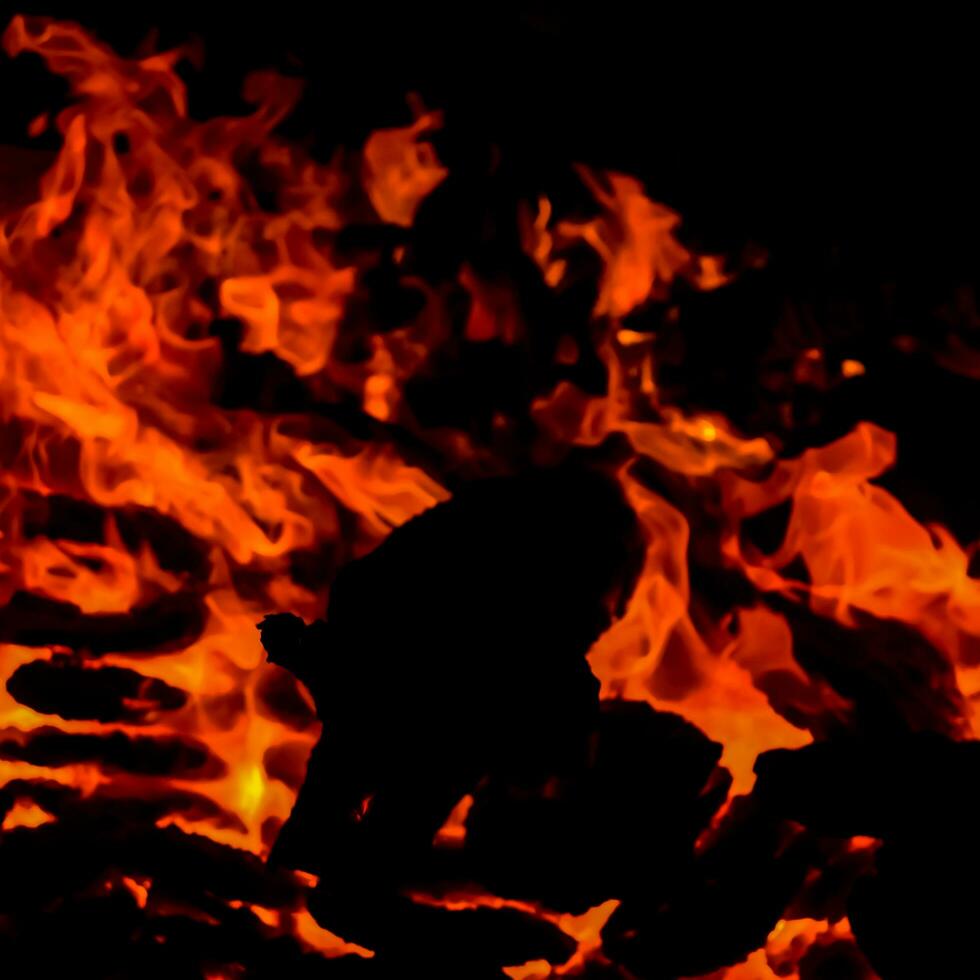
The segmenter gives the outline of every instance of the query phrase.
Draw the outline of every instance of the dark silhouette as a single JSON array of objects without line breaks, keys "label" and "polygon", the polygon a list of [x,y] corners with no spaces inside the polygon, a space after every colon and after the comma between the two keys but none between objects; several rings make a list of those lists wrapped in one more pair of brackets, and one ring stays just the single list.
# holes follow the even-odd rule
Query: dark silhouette
[{"label": "dark silhouette", "polygon": [[598,684],[584,656],[611,620],[615,605],[628,597],[644,551],[636,520],[615,481],[591,471],[568,465],[513,477],[481,480],[392,533],[373,553],[343,568],[332,589],[326,619],[309,626],[288,613],[269,617],[259,626],[270,660],[291,670],[310,690],[325,727],[296,804],[274,847],[274,860],[323,874],[325,889],[350,903],[353,887],[363,893],[406,882],[419,873],[437,831],[456,802],[485,778],[533,788],[580,765],[598,714]]},{"label": "dark silhouette", "polygon": [[671,980],[708,974],[744,959],[754,950],[764,946],[768,935],[800,889],[816,855],[811,842],[794,826],[761,812],[751,797],[735,799],[716,831],[697,853],[690,850],[687,865],[670,883],[669,891],[659,892],[657,879],[652,877],[646,892],[628,898],[616,909],[602,933],[604,952],[643,980]]},{"label": "dark silhouette", "polygon": [[603,700],[587,759],[578,772],[561,784],[549,783],[543,792],[531,793],[521,787],[489,783],[478,791],[466,822],[465,854],[469,871],[495,894],[534,900],[564,911],[580,913],[614,896],[625,904],[638,898],[644,911],[672,897],[688,878],[698,874],[694,843],[727,796],[732,778],[718,763],[723,748],[677,714],[656,711],[649,705],[638,701],[608,700]]},{"label": "dark silhouette", "polygon": [[955,742],[935,732],[914,732],[881,737],[841,738],[796,749],[764,752],[755,763],[758,777],[755,795],[769,811],[799,822],[815,833],[841,837],[864,835],[880,839],[869,870],[856,881],[847,900],[847,912],[859,946],[883,980],[917,980],[924,977],[962,977],[978,975],[978,956],[974,928],[980,908],[974,885],[980,872],[980,853],[974,828],[980,797],[980,742]]}]

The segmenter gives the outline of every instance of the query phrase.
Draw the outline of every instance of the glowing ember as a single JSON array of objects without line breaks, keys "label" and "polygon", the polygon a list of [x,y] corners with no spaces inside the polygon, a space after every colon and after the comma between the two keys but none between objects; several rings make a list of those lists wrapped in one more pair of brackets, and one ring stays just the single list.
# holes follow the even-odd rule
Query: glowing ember
[{"label": "glowing ember", "polygon": [[577,943],[577,949],[565,964],[555,965],[542,961],[534,961],[518,966],[506,967],[503,972],[514,980],[533,980],[538,977],[570,975],[584,967],[591,960],[601,959],[601,930],[620,903],[616,900],[610,900],[577,916],[552,912],[528,903],[473,892],[469,893],[443,895],[438,897],[416,894],[412,896],[416,902],[454,910],[486,908],[510,908],[526,912],[552,922]]},{"label": "glowing ember", "polygon": [[465,838],[466,829],[465,824],[466,818],[474,802],[473,796],[466,794],[452,810],[443,826],[436,835],[436,844],[444,846],[460,846]]}]

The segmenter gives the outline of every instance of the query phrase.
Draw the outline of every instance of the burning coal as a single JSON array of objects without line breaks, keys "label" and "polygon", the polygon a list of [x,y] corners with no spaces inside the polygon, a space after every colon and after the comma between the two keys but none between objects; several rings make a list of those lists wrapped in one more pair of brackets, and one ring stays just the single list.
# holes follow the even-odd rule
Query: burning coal
[{"label": "burning coal", "polygon": [[[970,573],[971,554],[946,527],[923,523],[877,481],[896,461],[896,437],[869,421],[826,443],[804,440],[808,401],[862,382],[875,365],[810,347],[777,357],[783,338],[706,350],[697,343],[698,310],[753,274],[761,254],[707,255],[685,243],[681,216],[650,199],[639,178],[577,165],[534,194],[496,158],[477,176],[445,167],[438,149],[452,122],[423,107],[325,163],[280,134],[302,88],[297,80],[259,72],[246,81],[247,116],[192,119],[178,66],[189,50],[122,58],[75,25],[15,17],[3,36],[7,55],[37,54],[71,88],[68,106],[33,121],[31,136],[57,129],[59,151],[0,150],[0,669],[0,954],[16,976],[79,968],[94,976],[590,976],[751,980],[969,975],[973,902],[956,896],[955,875],[975,862],[965,815],[973,812],[980,583]],[[702,386],[769,393],[736,417],[703,408]]]}]

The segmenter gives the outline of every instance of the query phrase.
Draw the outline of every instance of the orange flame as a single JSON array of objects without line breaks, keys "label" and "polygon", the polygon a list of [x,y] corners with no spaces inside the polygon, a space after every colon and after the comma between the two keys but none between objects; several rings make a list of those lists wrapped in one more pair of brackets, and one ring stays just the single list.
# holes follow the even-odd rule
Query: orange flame
[{"label": "orange flame", "polygon": [[[145,722],[62,719],[24,705],[0,687],[0,727],[13,743],[52,723],[65,733],[174,736],[203,742],[222,765],[192,782],[218,809],[208,814],[174,813],[160,820],[262,855],[290,810],[318,729],[309,706],[285,712],[267,692],[289,678],[265,662],[254,625],[265,613],[288,609],[310,618],[323,612],[327,585],[295,573],[297,565],[332,548],[336,565],[371,549],[393,528],[448,497],[448,476],[508,466],[468,432],[424,429],[405,402],[406,382],[456,351],[445,295],[429,288],[422,313],[380,336],[348,316],[360,283],[357,269],[337,258],[334,237],[370,203],[379,221],[409,228],[421,203],[448,175],[425,136],[442,124],[438,113],[418,113],[414,124],[371,135],[353,167],[316,162],[274,132],[299,95],[297,83],[264,73],[246,81],[249,116],[191,120],[176,52],[122,59],[74,25],[16,17],[3,36],[7,53],[34,52],[70,83],[74,101],[53,120],[63,143],[29,200],[0,200],[0,598],[26,593],[72,606],[83,616],[136,613],[159,596],[194,595],[203,625],[178,648],[106,651],[99,664],[127,668],[187,693],[183,706],[151,714]],[[521,214],[522,245],[551,289],[563,287],[569,247],[585,243],[602,262],[593,333],[608,379],[606,392],[588,395],[566,379],[528,406],[545,449],[622,440],[630,457],[618,473],[647,537],[646,563],[625,612],[589,654],[604,696],[638,699],[681,712],[721,743],[738,792],[748,790],[757,753],[810,741],[804,715],[781,716],[766,695],[764,679],[776,669],[791,680],[806,710],[837,710],[841,700],[795,664],[790,626],[761,602],[774,590],[808,601],[815,612],[850,626],[858,609],[916,627],[955,665],[964,695],[980,692],[980,585],[968,572],[968,554],[943,527],[925,527],[874,480],[895,461],[895,438],[868,422],[832,444],[784,460],[768,438],[744,436],[723,416],[685,411],[661,398],[651,338],[621,320],[650,300],[668,300],[679,281],[700,290],[723,288],[730,278],[721,257],[697,255],[678,240],[679,215],[648,198],[637,178],[580,168],[600,213],[588,221],[557,220],[546,198]],[[316,398],[359,405],[375,426],[369,440],[299,413],[261,414],[260,391],[248,408],[228,408],[219,397],[229,318],[240,328],[239,356],[273,355]],[[718,538],[713,559],[755,586],[760,604],[716,614],[699,609],[688,568],[695,545],[684,493],[709,515]],[[89,793],[109,785],[136,795],[190,781],[110,772],[96,762],[48,766],[0,760],[0,780],[45,779]],[[473,298],[464,339],[519,345],[526,337],[507,288],[485,282],[466,265],[457,284]],[[846,925],[784,922],[746,963],[719,974],[730,980],[766,980],[796,968],[788,949],[846,933]],[[512,977],[562,975],[601,955],[599,933],[617,903],[611,898],[581,918],[510,902],[556,923],[580,944],[569,964],[512,966]],[[35,499],[84,501],[106,513],[98,540],[78,541],[53,529],[27,533],[24,514]],[[128,542],[113,514],[150,513],[201,551],[203,572],[171,567],[153,544]],[[367,953],[320,929],[308,914],[254,908],[260,920],[330,955]],[[787,501],[792,511],[782,546],[766,557],[742,544],[741,522]],[[2,678],[64,650],[0,644]],[[32,828],[50,818],[40,807],[17,801],[2,828]],[[684,490],[675,502],[638,477],[637,461]],[[440,835],[445,844],[465,836],[465,800]],[[405,430],[431,453],[423,464],[398,441]],[[576,363],[579,342],[567,338],[555,354],[559,365]],[[122,884],[143,903],[153,900],[150,885],[128,878]],[[808,567],[808,583],[789,577],[796,558]],[[845,360],[840,373],[854,378],[865,365]],[[503,898],[465,896],[458,901],[503,903]],[[45,115],[30,126],[33,135],[51,124]]]}]

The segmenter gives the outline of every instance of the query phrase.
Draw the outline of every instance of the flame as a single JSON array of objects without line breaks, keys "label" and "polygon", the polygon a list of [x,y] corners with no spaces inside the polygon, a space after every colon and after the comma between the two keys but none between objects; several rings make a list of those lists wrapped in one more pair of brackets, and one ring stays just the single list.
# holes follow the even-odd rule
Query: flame
[{"label": "flame", "polygon": [[[8,611],[25,594],[75,623],[137,621],[162,600],[189,611],[169,643],[154,647],[146,633],[119,649],[18,636],[0,645],[3,680],[28,667],[130,670],[143,680],[117,721],[70,717],[24,703],[0,687],[0,736],[19,749],[52,726],[64,734],[174,739],[207,747],[213,768],[174,776],[118,772],[98,759],[64,764],[0,758],[0,780],[55,783],[86,796],[108,789],[137,798],[164,789],[189,789],[215,804],[207,813],[175,810],[158,821],[264,856],[291,807],[318,729],[308,697],[263,657],[254,623],[284,608],[309,618],[321,614],[335,568],[373,548],[395,527],[447,498],[451,479],[510,468],[506,441],[486,443],[474,432],[420,423],[407,390],[459,355],[448,290],[422,283],[405,267],[405,245],[385,256],[401,283],[419,289],[424,308],[395,329],[377,330],[358,312],[362,273],[338,254],[337,234],[372,210],[377,222],[410,228],[423,201],[448,177],[428,137],[442,125],[440,113],[419,111],[410,125],[375,132],[359,151],[324,165],[275,132],[299,95],[298,83],[263,72],[246,80],[247,116],[194,120],[176,66],[185,51],[122,59],[76,25],[15,17],[3,37],[7,54],[35,53],[70,84],[71,104],[30,124],[33,136],[54,125],[63,143],[27,199],[0,197],[0,596]],[[566,287],[575,248],[589,248],[601,266],[590,338],[565,336],[554,351],[557,366],[575,365],[590,341],[607,374],[605,391],[585,391],[565,376],[525,405],[545,454],[617,440],[627,449],[617,475],[647,537],[644,567],[623,614],[589,653],[604,696],[641,700],[680,712],[721,743],[736,793],[750,790],[759,751],[805,744],[821,714],[844,711],[846,703],[795,663],[791,627],[764,599],[777,592],[849,627],[861,611],[909,624],[949,660],[967,697],[980,691],[980,585],[969,573],[969,553],[943,527],[923,525],[875,480],[896,460],[895,436],[867,422],[833,443],[784,459],[774,439],[743,434],[725,417],[669,403],[659,386],[654,337],[627,317],[651,302],[671,301],[678,287],[720,290],[732,279],[728,262],[682,244],[680,215],[651,199],[637,178],[581,167],[578,172],[598,211],[587,220],[560,217],[547,197],[522,204],[520,243],[550,290]],[[462,333],[466,343],[520,347],[529,337],[512,289],[464,263],[455,286],[471,300]],[[349,427],[311,413],[265,410],[263,382],[248,383],[244,409],[222,390],[241,360],[252,365],[276,362],[314,402],[358,407],[366,423]],[[600,930],[618,903],[615,896],[580,918],[493,896],[467,895],[442,904],[502,903],[551,920],[579,943],[570,963],[512,966],[511,977],[562,976],[601,956]],[[738,980],[791,976],[796,948],[846,932],[845,924],[782,922],[764,949],[718,976]],[[754,589],[755,602],[718,611],[701,602],[692,585],[692,560],[706,550],[715,566],[738,575]],[[262,923],[328,955],[370,954],[319,928],[306,911],[253,908]],[[745,544],[744,521],[784,503],[791,509],[782,545],[768,556]],[[53,815],[19,797],[4,818],[3,829],[38,827]],[[467,796],[446,820],[440,843],[464,840]],[[777,672],[794,686],[793,712],[771,698],[765,681]],[[153,900],[152,882],[122,881],[141,906]],[[180,703],[155,705],[153,684],[177,690]],[[77,504],[99,518],[61,520],[57,514]],[[845,359],[841,377],[858,377],[866,365]],[[807,566],[806,582],[792,577],[798,559]],[[804,357],[809,372],[824,356]]]},{"label": "flame", "polygon": [[49,822],[55,818],[37,805],[18,800],[8,812],[0,825],[0,830],[11,830],[18,827],[34,828]]},{"label": "flame", "polygon": [[456,847],[461,846],[465,839],[466,829],[466,820],[474,802],[474,797],[470,794],[465,794],[449,814],[446,821],[436,834],[435,843],[442,846]]},{"label": "flame", "polygon": [[404,226],[411,226],[419,204],[448,176],[448,172],[439,162],[432,145],[419,138],[442,126],[442,116],[439,112],[428,113],[422,112],[411,126],[377,131],[370,136],[364,147],[364,169],[365,189],[377,213],[384,221]]},{"label": "flame", "polygon": [[293,913],[291,917],[291,931],[301,939],[310,947],[328,957],[337,957],[347,955],[354,955],[368,959],[374,956],[374,952],[354,943],[347,942],[319,925],[305,908]]},{"label": "flame", "polygon": [[[341,178],[268,137],[297,94],[285,80],[251,79],[247,92],[258,101],[252,116],[195,123],[187,118],[184,88],[173,70],[178,52],[126,62],[73,26],[15,18],[4,37],[8,54],[34,51],[72,82],[77,100],[56,119],[65,140],[33,203],[6,217],[0,236],[3,417],[20,425],[24,439],[5,480],[11,519],[26,492],[70,495],[112,510],[132,506],[152,509],[186,530],[204,545],[211,571],[200,592],[206,617],[202,635],[177,656],[109,655],[102,663],[130,667],[191,694],[190,704],[163,723],[140,730],[149,735],[170,731],[204,740],[226,765],[226,775],[200,786],[247,828],[204,828],[212,837],[263,852],[262,825],[288,816],[295,790],[270,777],[263,766],[269,750],[287,738],[309,750],[317,735],[315,724],[294,732],[259,707],[259,688],[273,669],[265,667],[254,624],[261,615],[287,605],[311,615],[323,601],[291,581],[288,556],[335,532],[338,503],[362,517],[362,549],[445,495],[433,478],[400,462],[387,446],[331,445],[289,435],[278,420],[217,408],[208,402],[220,360],[219,341],[202,330],[215,315],[232,314],[244,325],[243,352],[273,351],[301,376],[324,370],[354,270],[334,268],[316,243],[316,233],[342,223],[333,199]],[[73,604],[85,613],[126,612],[154,594],[186,589],[186,577],[162,570],[148,544],[133,553],[110,526],[100,544],[20,535],[13,518],[4,530],[5,593],[23,590]],[[408,135],[413,140],[435,122],[427,117],[407,130],[375,135],[364,153],[381,214],[399,205],[407,216],[433,183],[432,170],[404,186]],[[237,166],[246,155],[282,179],[281,205],[273,216],[260,209]],[[49,720],[19,705],[4,704],[3,722],[28,732]],[[54,779],[89,787],[105,778],[86,766],[51,771]],[[7,675],[38,653],[6,645],[3,655]],[[264,585],[247,597],[237,591],[233,579],[248,567]],[[205,283],[216,284],[217,307],[209,307],[198,296]],[[94,723],[64,722],[66,732],[96,731]],[[188,825],[178,814],[164,821]]]},{"label": "flame", "polygon": [[147,881],[140,881],[128,876],[123,876],[121,879],[122,883],[133,896],[140,908],[146,908],[148,900],[150,883]]},{"label": "flame", "polygon": [[580,240],[592,247],[604,262],[604,272],[594,312],[598,316],[622,317],[649,300],[666,298],[675,279],[682,276],[698,289],[715,289],[729,281],[718,256],[697,256],[679,242],[674,233],[680,224],[680,216],[669,208],[647,198],[639,180],[624,174],[598,172],[586,167],[578,167],[580,175],[602,209],[600,216],[584,223],[560,222],[552,235],[547,226],[552,210],[547,198],[539,201],[537,216],[529,222],[526,217],[523,223],[525,247],[540,267],[549,285],[558,285],[566,268],[563,258],[553,258],[554,244]]},{"label": "flame", "polygon": [[[807,594],[815,611],[853,626],[853,610],[862,610],[915,627],[956,666],[964,692],[976,690],[976,652],[980,628],[980,584],[968,574],[969,555],[941,525],[921,525],[892,494],[869,481],[893,465],[896,449],[894,435],[870,423],[862,423],[850,434],[825,447],[805,451],[797,460],[781,461],[767,480],[755,483],[730,473],[725,482],[728,509],[734,514],[747,517],[789,500],[793,508],[782,546],[771,556],[745,556],[734,533],[724,547],[759,587]],[[811,581],[807,586],[784,577],[780,572],[798,557],[804,561]]]}]

